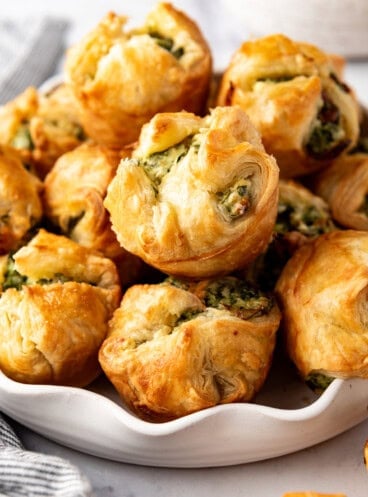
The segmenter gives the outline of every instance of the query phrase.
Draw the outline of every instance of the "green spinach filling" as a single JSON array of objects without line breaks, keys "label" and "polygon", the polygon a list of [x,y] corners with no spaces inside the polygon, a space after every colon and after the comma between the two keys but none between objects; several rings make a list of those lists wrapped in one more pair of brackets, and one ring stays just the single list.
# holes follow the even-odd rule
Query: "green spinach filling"
[{"label": "green spinach filling", "polygon": [[297,76],[293,75],[278,75],[270,76],[272,75],[268,76],[267,76],[259,78],[255,81],[258,82],[276,83],[280,83],[287,82],[292,80]]},{"label": "green spinach filling", "polygon": [[166,50],[173,55],[176,59],[180,59],[184,54],[184,48],[182,47],[175,47],[175,45],[173,39],[164,36],[157,32],[151,32],[150,31],[149,36],[154,39],[157,44],[158,45],[162,48]]},{"label": "green spinach filling", "polygon": [[320,373],[310,373],[306,378],[306,383],[313,391],[318,392],[324,391],[332,382],[334,378],[324,374]]},{"label": "green spinach filling", "polygon": [[46,119],[46,123],[53,127],[58,128],[63,131],[67,134],[74,137],[79,141],[83,141],[87,138],[85,133],[81,125],[75,122],[64,119]]},{"label": "green spinach filling", "polygon": [[304,204],[293,205],[290,203],[280,201],[278,205],[278,212],[274,230],[277,234],[284,234],[292,231],[296,231],[309,237],[313,237],[331,231],[331,225],[329,217],[327,213],[317,208],[313,205]]},{"label": "green spinach filling", "polygon": [[28,123],[24,123],[22,124],[21,124],[12,140],[11,144],[14,148],[19,149],[33,150],[34,149],[34,145],[30,132]]},{"label": "green spinach filling", "polygon": [[159,186],[166,175],[174,165],[179,163],[188,152],[191,145],[191,138],[189,138],[176,145],[164,151],[155,153],[143,159],[139,159],[139,165],[143,168],[156,190]]},{"label": "green spinach filling", "polygon": [[9,256],[6,268],[4,274],[4,279],[1,285],[3,291],[4,291],[10,288],[14,288],[17,290],[21,290],[22,286],[36,284],[43,285],[55,283],[64,283],[68,281],[72,281],[72,279],[60,273],[55,273],[52,278],[42,278],[36,281],[32,281],[31,279],[24,275],[18,272],[15,268],[14,260],[12,256]]},{"label": "green spinach filling", "polygon": [[325,93],[322,94],[323,104],[319,111],[313,128],[306,145],[306,152],[313,158],[322,160],[327,159],[332,159],[336,157],[347,147],[350,142],[350,140],[345,139],[345,134],[341,126],[341,118],[339,109]]},{"label": "green spinach filling", "polygon": [[251,206],[251,188],[252,184],[250,178],[239,180],[224,192],[217,193],[218,202],[221,210],[225,215],[225,216],[231,220],[237,219],[243,216],[248,211]]},{"label": "green spinach filling", "polygon": [[274,303],[272,298],[267,296],[262,292],[244,281],[233,277],[224,277],[210,282],[206,288],[203,299],[204,304],[208,307],[212,307],[221,310],[227,310],[239,317],[243,319],[248,319],[260,316],[269,313]]}]

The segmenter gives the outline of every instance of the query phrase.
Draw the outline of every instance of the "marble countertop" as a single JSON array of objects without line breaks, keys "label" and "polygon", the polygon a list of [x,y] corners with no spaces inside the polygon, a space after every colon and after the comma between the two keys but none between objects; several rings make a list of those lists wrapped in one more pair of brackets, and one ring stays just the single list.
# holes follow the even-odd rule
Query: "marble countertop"
[{"label": "marble countertop", "polygon": [[[110,461],[80,453],[48,440],[17,423],[12,424],[27,449],[61,456],[68,459],[81,468],[91,481],[96,497],[211,497],[281,497],[284,492],[294,490],[312,490],[328,493],[344,493],[349,497],[365,497],[368,493],[368,476],[363,459],[363,447],[368,435],[368,419],[363,423],[328,441],[296,453],[255,463],[219,468],[187,469],[172,469],[138,466]],[[86,0],[65,0],[61,3],[44,0],[2,2],[0,17],[7,18],[48,15],[60,16],[70,21],[67,45],[77,40],[110,9],[140,19],[155,1],[124,2],[112,0],[101,2]],[[218,6],[227,2],[201,2],[193,0],[180,0],[173,2],[196,18],[200,17],[203,30],[215,52],[215,68],[222,69],[246,34],[246,29],[233,16],[227,26],[223,24],[223,14],[219,15]],[[346,68],[346,80],[355,90],[361,102],[368,107],[368,60],[348,61]]]}]

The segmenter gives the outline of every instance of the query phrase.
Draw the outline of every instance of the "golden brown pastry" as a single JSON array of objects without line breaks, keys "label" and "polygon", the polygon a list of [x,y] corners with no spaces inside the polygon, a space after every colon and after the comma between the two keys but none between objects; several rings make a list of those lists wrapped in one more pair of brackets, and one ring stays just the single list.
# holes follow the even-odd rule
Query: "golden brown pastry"
[{"label": "golden brown pastry", "polygon": [[[106,256],[113,259],[118,267],[123,287],[136,280],[144,264],[140,259],[124,250],[118,242],[115,234],[111,228],[110,217],[103,204],[108,186],[115,174],[120,158],[124,155],[124,151],[114,151],[92,143],[86,143],[61,156],[45,179],[44,186],[44,205],[46,217],[64,234],[81,245],[101,252]],[[125,151],[128,156],[131,152]]]},{"label": "golden brown pastry", "polygon": [[29,126],[29,130],[33,145],[32,156],[38,175],[42,178],[50,171],[58,157],[69,151],[74,149],[86,140],[86,136],[80,121],[78,112],[77,103],[73,94],[69,87],[65,84],[61,84],[47,94],[40,94],[37,112],[34,117],[30,120]]},{"label": "golden brown pastry", "polygon": [[18,248],[30,232],[39,222],[42,216],[42,209],[41,196],[42,185],[41,181],[25,169],[18,153],[10,147],[0,145],[0,255]]},{"label": "golden brown pastry", "polygon": [[276,286],[276,291],[283,315],[283,325],[287,349],[302,377],[313,383],[327,384],[334,377],[346,378],[351,377],[359,377],[368,378],[368,350],[367,309],[366,305],[368,286],[368,232],[347,230],[333,232],[320,236],[296,251],[283,270]]},{"label": "golden brown pastry", "polygon": [[113,148],[118,148],[137,139],[142,125],[153,117],[155,113],[160,112],[185,110],[196,113],[204,112],[211,76],[211,56],[209,48],[197,25],[182,12],[176,9],[170,3],[158,3],[148,15],[143,26],[139,29],[125,30],[127,18],[110,13],[82,40],[68,51],[66,63],[66,78],[80,104],[81,118],[88,135],[98,142]]},{"label": "golden brown pastry", "polygon": [[0,283],[2,290],[0,298],[0,368],[6,375],[15,380],[27,383],[42,383],[84,386],[91,382],[100,372],[97,355],[100,346],[106,335],[108,321],[119,303],[120,293],[117,271],[113,262],[97,253],[87,249],[64,237],[41,230],[29,243],[7,259],[5,265],[3,259]]},{"label": "golden brown pastry", "polygon": [[157,114],[143,129],[132,159],[121,162],[115,177],[109,186],[105,204],[111,215],[112,226],[122,246],[165,273],[198,278],[227,273],[244,266],[256,257],[267,245],[271,236],[276,216],[278,191],[278,169],[274,158],[265,153],[259,135],[244,112],[238,107],[217,107],[209,116],[202,118],[186,112]]},{"label": "golden brown pastry", "polygon": [[283,35],[277,34],[246,42],[237,50],[223,76],[217,100],[218,105],[240,105],[247,113],[260,132],[266,150],[277,158],[281,177],[293,177],[311,172],[325,166],[333,159],[354,147],[359,135],[359,109],[354,95],[347,85],[339,79],[336,60],[313,45],[294,41]]},{"label": "golden brown pastry", "polygon": [[100,251],[110,258],[121,254],[123,250],[117,241],[114,233],[112,232],[108,214],[103,206],[103,202],[107,188],[114,176],[120,160],[120,155],[110,150],[92,143],[86,143],[61,156],[45,179],[44,184],[44,200],[45,214],[52,222],[56,226],[61,229],[62,233],[84,246]]},{"label": "golden brown pastry", "polygon": [[0,108],[0,143],[10,145],[19,150],[24,163],[32,167],[39,177],[43,178],[52,167],[59,156],[81,144],[86,138],[78,116],[77,105],[71,90],[65,84],[61,84],[47,94],[39,93],[35,88],[30,87],[12,101]]},{"label": "golden brown pastry", "polygon": [[364,462],[366,466],[366,467],[368,471],[368,440],[367,440],[364,447]]},{"label": "golden brown pastry", "polygon": [[316,193],[325,199],[329,206],[334,220],[344,227],[359,230],[368,230],[368,153],[356,153],[345,155],[333,162],[330,166],[319,173],[313,180],[313,187]]},{"label": "golden brown pastry", "polygon": [[295,180],[280,179],[279,184],[279,190],[278,211],[272,239],[265,252],[259,255],[254,262],[246,268],[244,274],[247,279],[253,281],[264,289],[272,290],[285,264],[295,251],[305,243],[324,233],[330,232],[336,229],[331,217],[328,206],[325,201]]},{"label": "golden brown pastry", "polygon": [[346,495],[344,494],[335,494],[337,493],[331,494],[322,493],[311,491],[304,491],[300,492],[288,492],[283,495],[283,497],[346,497]]},{"label": "golden brown pastry", "polygon": [[252,288],[245,282],[232,277],[226,277],[192,284],[171,280],[155,285],[136,285],[129,288],[125,294],[109,325],[109,333],[100,350],[99,359],[104,371],[128,406],[141,417],[153,421],[165,421],[219,404],[252,399],[262,386],[270,366],[275,343],[275,335],[280,319],[280,314],[274,299]]}]

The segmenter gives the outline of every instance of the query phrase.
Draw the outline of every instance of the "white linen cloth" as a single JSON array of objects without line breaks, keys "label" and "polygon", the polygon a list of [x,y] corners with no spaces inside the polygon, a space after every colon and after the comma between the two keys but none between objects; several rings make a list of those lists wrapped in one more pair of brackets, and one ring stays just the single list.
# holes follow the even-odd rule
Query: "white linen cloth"
[{"label": "white linen cloth", "polygon": [[91,485],[83,474],[73,465],[68,461],[59,457],[25,450],[18,438],[4,418],[0,415],[0,497],[92,497]]}]

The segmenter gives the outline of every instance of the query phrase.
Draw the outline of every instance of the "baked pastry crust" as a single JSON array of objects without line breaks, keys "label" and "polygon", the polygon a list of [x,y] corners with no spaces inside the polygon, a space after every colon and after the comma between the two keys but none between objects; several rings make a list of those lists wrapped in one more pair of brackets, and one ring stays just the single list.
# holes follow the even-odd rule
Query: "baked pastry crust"
[{"label": "baked pastry crust", "polygon": [[322,493],[311,491],[303,491],[301,492],[288,492],[283,495],[283,497],[348,497],[344,494],[340,494],[342,493],[336,494],[337,493],[331,494]]},{"label": "baked pastry crust", "polygon": [[[124,295],[121,305],[115,312],[109,326],[109,333],[99,352],[99,359],[104,371],[128,406],[142,418],[152,421],[167,421],[217,404],[250,400],[262,386],[270,366],[280,314],[275,302],[257,294],[252,294],[253,302],[248,301],[243,309],[225,305],[216,307],[210,296],[216,299],[223,285],[228,288],[228,294],[233,295],[235,285],[247,285],[229,277],[223,280],[207,281],[182,287],[167,283],[152,285],[137,285],[130,287]],[[216,288],[211,295],[209,288]]]},{"label": "baked pastry crust", "polygon": [[0,255],[16,249],[17,249],[29,232],[41,219],[43,212],[41,198],[42,184],[40,180],[25,169],[18,153],[10,147],[0,145]]},{"label": "baked pastry crust", "polygon": [[103,204],[107,189],[116,172],[121,156],[117,153],[93,143],[86,143],[61,156],[45,179],[44,184],[44,200],[45,214],[61,232],[83,246],[100,251],[110,258],[116,257],[124,251],[121,247],[112,231],[108,214]]},{"label": "baked pastry crust", "polygon": [[97,356],[99,347],[106,336],[108,320],[119,303],[120,293],[117,271],[112,261],[63,237],[41,230],[28,244],[15,253],[5,272],[1,276],[2,293],[0,300],[0,366],[3,372],[14,380],[27,383],[41,383],[85,386],[98,376],[100,372]]},{"label": "baked pastry crust", "polygon": [[115,177],[110,184],[104,204],[110,212],[112,225],[122,246],[165,273],[198,278],[228,273],[249,263],[267,246],[271,236],[276,216],[278,192],[278,168],[274,158],[265,153],[259,135],[244,112],[238,107],[218,107],[204,119],[186,112],[157,114],[142,130],[140,140],[131,160],[122,161]]},{"label": "baked pastry crust", "polygon": [[118,164],[122,157],[129,157],[132,151],[128,148],[120,151],[115,151],[90,142],[86,142],[73,150],[61,156],[45,179],[44,184],[44,204],[45,216],[66,236],[85,247],[99,251],[107,257],[113,259],[119,271],[121,283],[124,287],[137,281],[143,269],[143,261],[122,248],[111,228],[110,217],[103,204],[109,184],[115,175]]},{"label": "baked pastry crust", "polygon": [[81,118],[88,135],[98,142],[112,148],[118,148],[137,139],[142,125],[151,119],[155,113],[160,112],[185,110],[199,114],[204,111],[210,83],[212,62],[209,48],[198,27],[188,16],[168,3],[158,3],[148,15],[144,24],[141,28],[128,31],[124,29],[127,18],[110,13],[82,40],[68,51],[66,63],[66,78],[80,105]]},{"label": "baked pastry crust", "polygon": [[217,100],[217,105],[240,105],[247,113],[261,134],[264,145],[267,151],[276,157],[282,177],[294,177],[312,172],[323,167],[343,152],[351,149],[357,143],[359,132],[359,109],[354,95],[347,85],[339,80],[335,59],[312,45],[293,41],[283,35],[277,34],[244,43],[235,53],[223,76]]},{"label": "baked pastry crust", "polygon": [[339,224],[347,228],[359,230],[368,230],[368,154],[364,153],[347,154],[333,162],[333,164],[316,175],[313,180],[313,187],[316,193],[325,199],[329,206],[333,217]]},{"label": "baked pastry crust", "polygon": [[34,87],[29,87],[20,95],[0,108],[0,143],[12,146],[18,150],[25,164],[32,167],[37,175],[42,179],[52,167],[59,156],[81,144],[86,138],[78,117],[77,104],[71,90],[65,84],[61,84],[47,94],[41,94]]},{"label": "baked pastry crust", "polygon": [[367,263],[368,243],[368,232],[347,230],[328,233],[301,247],[287,263],[276,285],[276,290],[283,316],[283,325],[288,353],[294,362],[302,377],[308,379],[310,375],[319,374],[333,378],[368,377],[368,346],[366,322],[367,318],[366,302],[368,287],[368,267]]}]

